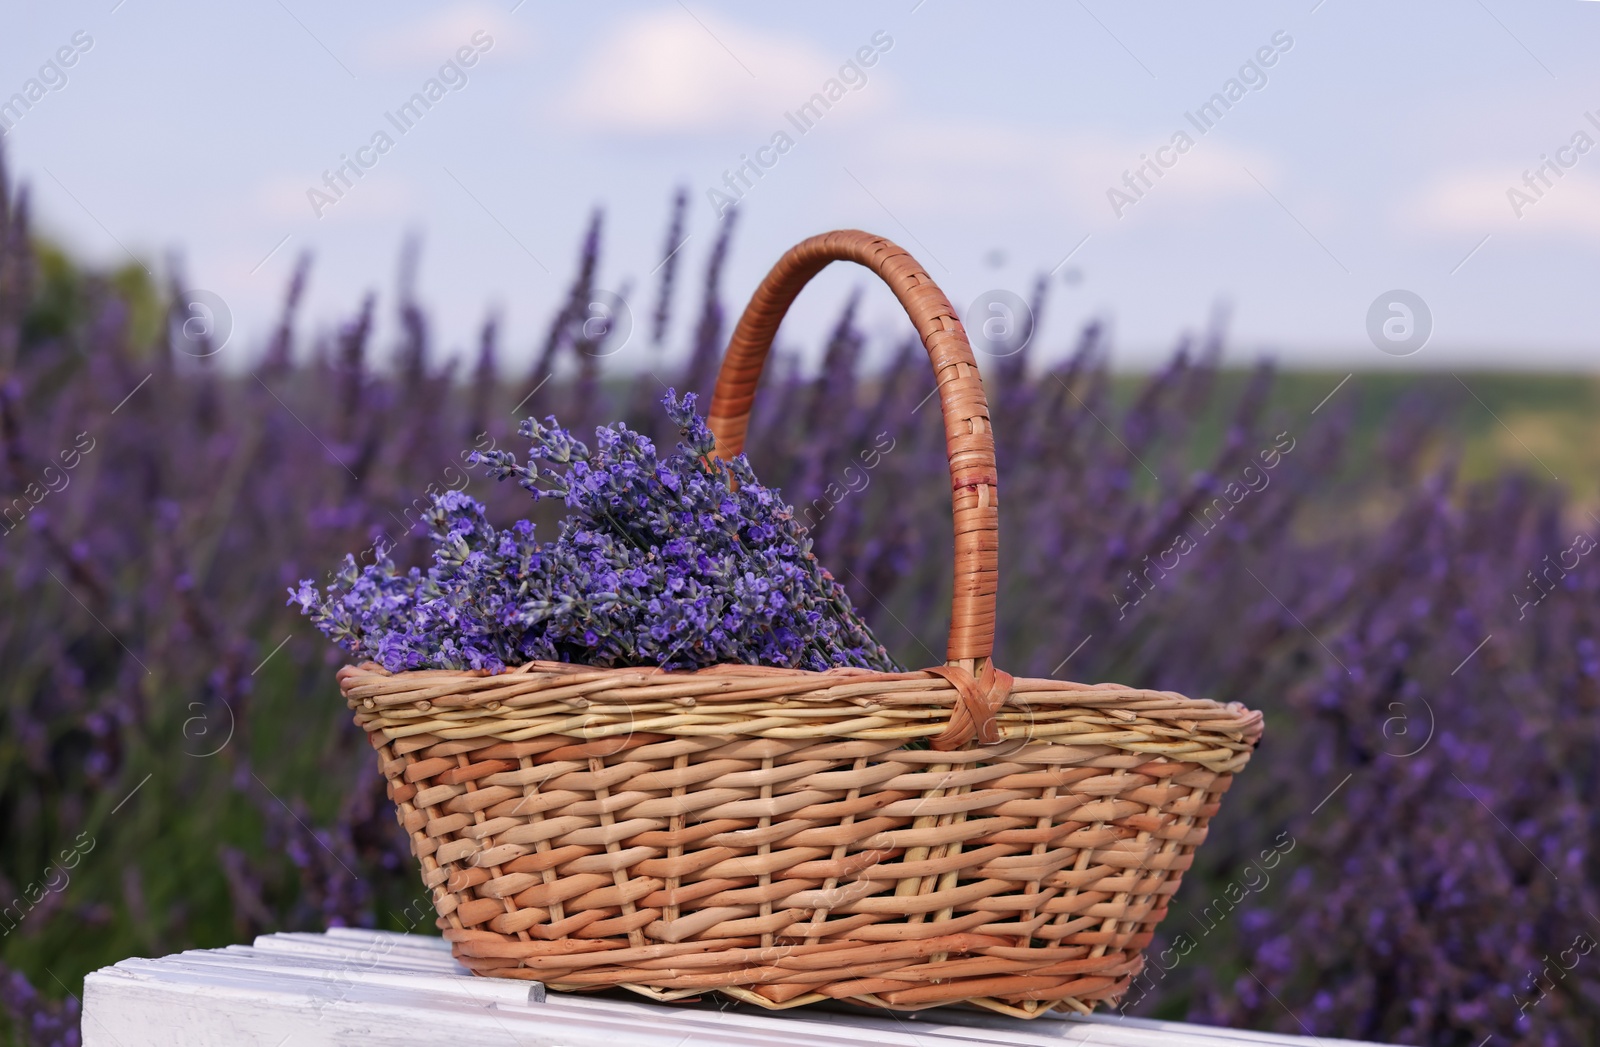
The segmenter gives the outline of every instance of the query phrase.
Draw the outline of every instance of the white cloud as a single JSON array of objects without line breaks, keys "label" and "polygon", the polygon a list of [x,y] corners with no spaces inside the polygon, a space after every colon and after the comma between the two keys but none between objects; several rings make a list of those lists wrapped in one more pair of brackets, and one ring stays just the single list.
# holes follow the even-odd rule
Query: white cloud
[{"label": "white cloud", "polygon": [[[1048,132],[983,123],[961,124],[944,121],[934,124],[903,124],[884,134],[874,134],[872,171],[881,172],[895,199],[911,208],[933,210],[949,207],[953,193],[958,194],[963,213],[996,216],[1050,211],[1098,226],[1117,221],[1108,193],[1111,188],[1131,195],[1121,177],[1171,140],[1170,133],[1134,137],[1091,132]],[[1272,185],[1280,167],[1271,155],[1202,137],[1185,154],[1163,153],[1173,161],[1134,204],[1123,209],[1129,219],[1162,200],[1188,205],[1262,193],[1245,169]]]},{"label": "white cloud", "polygon": [[[827,56],[808,43],[746,29],[677,8],[634,16],[619,23],[581,65],[573,87],[559,102],[557,116],[586,129],[640,133],[771,131],[782,127],[783,113],[804,103],[854,55]],[[866,69],[866,85],[851,94],[862,96],[845,110],[863,111],[884,99],[881,66],[891,55],[879,54],[877,68]]]},{"label": "white cloud", "polygon": [[492,39],[493,50],[498,54],[517,53],[525,49],[528,35],[522,24],[502,9],[483,4],[473,3],[434,12],[423,17],[384,29],[361,44],[358,52],[360,63],[369,68],[394,70],[426,68],[442,63],[480,31],[487,32]]},{"label": "white cloud", "polygon": [[[1441,175],[1405,210],[1409,225],[1433,231],[1480,233],[1512,231],[1554,235],[1578,235],[1587,238],[1600,231],[1600,160],[1590,160],[1596,167],[1595,173],[1568,170],[1548,188],[1537,182],[1539,195],[1518,177],[1514,179],[1501,171],[1462,171]],[[1514,203],[1508,192],[1514,189],[1521,195]]]}]

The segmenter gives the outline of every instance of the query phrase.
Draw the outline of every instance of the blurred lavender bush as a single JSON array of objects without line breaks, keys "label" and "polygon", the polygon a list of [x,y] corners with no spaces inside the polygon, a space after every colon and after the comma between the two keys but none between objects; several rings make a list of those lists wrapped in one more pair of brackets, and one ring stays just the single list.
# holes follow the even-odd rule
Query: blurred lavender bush
[{"label": "blurred lavender bush", "polygon": [[[1596,741],[1600,736],[1596,572],[1574,552],[1594,524],[1559,487],[1516,472],[1468,482],[1458,476],[1451,413],[1466,398],[1452,382],[1426,384],[1367,427],[1360,379],[1311,412],[1339,376],[1307,384],[1219,369],[1217,335],[1181,345],[1162,371],[1133,381],[1111,377],[1093,326],[1062,363],[1035,364],[1028,349],[984,361],[998,437],[1004,497],[998,663],[1013,673],[1107,680],[1245,702],[1268,712],[1268,735],[1197,857],[1127,1001],[1128,1011],[1245,1027],[1438,1045],[1593,1043],[1600,1009],[1600,961],[1576,941],[1600,932]],[[667,383],[705,393],[728,330],[718,286],[728,227],[712,252],[688,346],[666,349],[676,262],[663,266],[646,371],[604,374],[584,319],[601,258],[598,219],[582,244],[575,282],[528,371],[508,374],[492,318],[471,361],[437,357],[424,316],[403,283],[392,366],[372,366],[373,299],[334,333],[307,341],[294,334],[306,263],[289,286],[281,324],[250,361],[178,354],[159,318],[171,291],[77,269],[30,238],[25,197],[0,187],[0,607],[0,1006],[18,1043],[75,1043],[75,994],[85,972],[125,957],[236,943],[262,932],[344,924],[428,930],[428,906],[365,742],[349,722],[332,677],[340,655],[284,604],[283,591],[353,549],[386,543],[399,564],[425,564],[429,550],[419,514],[440,489],[469,490],[498,521],[526,515],[527,498],[464,464],[457,448],[497,449],[522,417],[559,411],[573,427],[620,420],[657,441],[672,437],[655,405]],[[863,374],[853,299],[840,317],[815,378],[779,359],[755,406],[751,462],[812,523],[816,550],[903,665],[941,661],[951,544],[940,412],[917,409],[934,385],[920,347],[903,343],[883,369]]]}]

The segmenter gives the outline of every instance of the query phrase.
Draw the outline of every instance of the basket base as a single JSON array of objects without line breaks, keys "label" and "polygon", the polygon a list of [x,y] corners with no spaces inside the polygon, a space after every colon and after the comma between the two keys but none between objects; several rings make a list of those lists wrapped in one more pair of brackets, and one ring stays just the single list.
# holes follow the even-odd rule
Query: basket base
[{"label": "basket base", "polygon": [[[943,1006],[968,1006],[1012,1017],[1027,1019],[1036,1018],[1053,1010],[1073,1014],[1089,1014],[1094,1009],[1073,997],[1053,1003],[1038,1001],[1020,1005],[996,998],[963,998],[954,1004],[934,1003],[917,1006],[893,1006],[872,995],[840,999],[813,992],[784,1002],[775,1001],[750,990],[734,987],[715,991],[721,995],[771,1011],[783,1011],[809,1004],[847,1002],[875,1010],[918,1011]],[[660,1003],[702,999],[708,994],[703,990],[663,990],[647,986],[623,985],[619,987]],[[565,986],[547,985],[550,990],[566,991]]]},{"label": "basket base", "polygon": [[[719,995],[766,1010],[780,1011],[817,1003],[847,1003],[869,1010],[909,1012],[951,1005],[966,1005],[1012,1017],[1032,1019],[1052,1011],[1089,1015],[1097,1004],[1116,1005],[1145,964],[1142,951],[1082,958],[1044,966],[1005,954],[1019,950],[976,948],[971,936],[957,935],[917,943],[923,956],[900,956],[873,964],[860,961],[861,951],[885,953],[881,943],[857,942],[854,949],[840,949],[841,943],[795,942],[767,948],[737,948],[738,943],[704,943],[706,948],[679,954],[684,966],[610,971],[609,975],[567,981],[541,965],[524,966],[519,957],[532,943],[454,929],[443,918],[438,922],[458,962],[479,977],[540,982],[551,990],[581,994],[620,988],[658,1003],[691,1002]],[[637,980],[640,973],[656,982]]]}]

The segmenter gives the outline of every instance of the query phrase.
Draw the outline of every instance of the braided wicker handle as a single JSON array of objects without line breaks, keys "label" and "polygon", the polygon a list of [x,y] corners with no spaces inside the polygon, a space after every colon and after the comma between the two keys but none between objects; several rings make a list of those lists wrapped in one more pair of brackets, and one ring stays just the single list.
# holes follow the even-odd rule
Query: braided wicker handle
[{"label": "braided wicker handle", "polygon": [[885,281],[912,319],[932,362],[944,418],[955,524],[954,588],[947,654],[950,663],[974,672],[992,654],[997,586],[998,506],[995,453],[986,396],[967,337],[948,299],[913,257],[891,241],[856,230],[842,230],[809,238],[788,251],[767,274],[739,320],[720,371],[707,420],[717,439],[717,454],[727,460],[743,451],[755,391],[774,337],[785,312],[807,282],[833,260],[847,260],[867,267]]}]

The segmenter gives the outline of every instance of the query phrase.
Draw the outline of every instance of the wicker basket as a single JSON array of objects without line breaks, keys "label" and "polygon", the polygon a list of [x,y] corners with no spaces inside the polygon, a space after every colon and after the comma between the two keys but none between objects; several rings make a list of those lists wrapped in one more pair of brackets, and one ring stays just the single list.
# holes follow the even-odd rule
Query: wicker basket
[{"label": "wicker basket", "polygon": [[[534,662],[497,675],[444,671],[386,672],[372,663],[340,670],[341,691],[372,743],[454,955],[476,974],[538,980],[563,991],[624,987],[663,1001],[716,992],[773,1009],[832,999],[906,1011],[959,1001],[1026,1018],[1056,1007],[1085,1012],[1124,993],[1233,773],[1245,765],[1262,731],[1262,716],[1241,706],[1125,687],[1012,678],[990,664],[995,613],[998,511],[994,450],[984,390],[964,331],[946,297],[908,253],[884,239],[849,230],[811,238],[786,253],[760,286],[733,335],[708,416],[725,458],[742,450],[754,389],[781,317],[802,286],[830,261],[865,265],[887,282],[915,323],[938,376],[955,511],[955,582],[947,664],[902,674],[843,669],[822,673],[730,664],[688,673]],[[902,747],[912,738],[931,738],[931,749]]]}]

